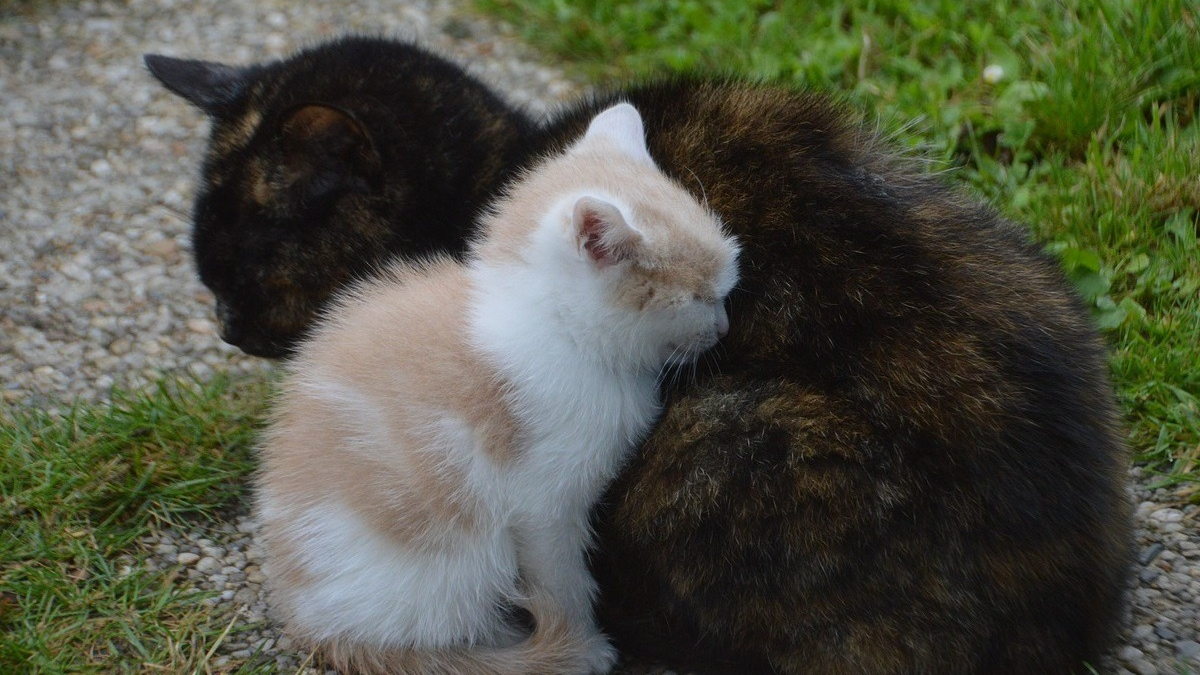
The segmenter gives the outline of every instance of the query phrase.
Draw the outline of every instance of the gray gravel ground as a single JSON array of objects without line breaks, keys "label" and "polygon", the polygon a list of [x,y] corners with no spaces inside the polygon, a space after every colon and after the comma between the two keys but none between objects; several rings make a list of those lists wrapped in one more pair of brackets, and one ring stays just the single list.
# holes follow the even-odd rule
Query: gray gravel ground
[{"label": "gray gravel ground", "polygon": [[[536,109],[574,93],[578,87],[516,43],[503,27],[465,15],[454,0],[344,0],[336,4],[254,0],[128,0],[124,2],[41,2],[30,9],[0,0],[0,395],[5,404],[53,409],[64,399],[102,400],[112,384],[139,385],[164,372],[249,372],[266,366],[219,342],[211,318],[211,295],[197,282],[190,260],[187,214],[207,126],[201,115],[160,88],[143,70],[140,54],[151,52],[243,63],[283,55],[325,37],[349,31],[413,37],[465,62],[516,101]],[[1116,673],[1145,675],[1200,671],[1200,508],[1180,505],[1168,491],[1148,489],[1152,479],[1133,469],[1131,497],[1138,505],[1137,571],[1127,628],[1109,669]],[[162,532],[144,545],[152,552],[150,566],[180,568],[180,583],[221,593],[211,602],[241,609],[244,622],[262,625],[222,644],[217,663],[231,666],[248,659],[276,660],[280,673],[294,673],[304,659],[264,620],[263,571],[251,521],[243,517],[232,523],[198,524],[192,532]]]}]

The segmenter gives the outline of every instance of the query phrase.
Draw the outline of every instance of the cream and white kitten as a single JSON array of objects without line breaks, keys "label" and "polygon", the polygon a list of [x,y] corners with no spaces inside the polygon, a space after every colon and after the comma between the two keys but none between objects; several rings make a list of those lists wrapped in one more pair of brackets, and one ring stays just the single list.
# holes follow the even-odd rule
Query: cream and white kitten
[{"label": "cream and white kitten", "polygon": [[[666,364],[688,362],[715,344],[729,326],[722,302],[736,281],[737,248],[713,214],[658,170],[646,150],[641,118],[632,106],[623,103],[598,114],[581,141],[523,175],[485,218],[465,264],[441,258],[419,265],[399,265],[340,301],[292,361],[265,440],[257,501],[269,558],[273,609],[293,635],[322,650],[332,664],[345,672],[546,675],[601,673],[610,670],[617,656],[593,622],[595,584],[585,565],[589,509],[660,411],[657,377]],[[513,606],[529,610],[536,627],[528,636],[512,620]]]}]

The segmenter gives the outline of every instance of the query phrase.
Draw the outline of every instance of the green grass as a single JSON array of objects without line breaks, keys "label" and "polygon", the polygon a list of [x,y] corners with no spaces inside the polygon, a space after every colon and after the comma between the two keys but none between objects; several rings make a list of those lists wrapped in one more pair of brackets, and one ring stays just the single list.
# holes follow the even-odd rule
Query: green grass
[{"label": "green grass", "polygon": [[623,80],[676,71],[712,71],[833,90],[845,96],[903,144],[915,147],[1032,230],[1060,259],[1112,341],[1112,369],[1138,459],[1197,500],[1200,474],[1200,246],[1196,243],[1200,210],[1200,124],[1194,123],[1200,106],[1200,6],[1190,0],[1086,0],[1032,1],[886,0],[858,2],[819,0],[475,0],[477,7],[510,20],[526,38],[590,81]]},{"label": "green grass", "polygon": [[[216,519],[240,503],[252,461],[252,441],[266,395],[265,385],[218,380],[207,384],[165,383],[148,394],[119,394],[111,407],[73,407],[58,418],[37,411],[8,410],[0,422],[0,672],[37,674],[80,673],[211,673],[210,652],[222,638],[232,618],[203,603],[206,594],[185,592],[175,581],[176,570],[148,571],[143,564],[150,554],[138,540],[164,525],[185,526],[191,521]],[[256,672],[249,666],[236,672]]]}]

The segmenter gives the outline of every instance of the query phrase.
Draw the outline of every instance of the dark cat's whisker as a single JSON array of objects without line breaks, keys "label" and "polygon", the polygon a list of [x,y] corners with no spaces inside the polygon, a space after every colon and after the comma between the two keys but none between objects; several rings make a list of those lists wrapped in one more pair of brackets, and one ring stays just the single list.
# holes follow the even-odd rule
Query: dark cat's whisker
[{"label": "dark cat's whisker", "polygon": [[156,204],[154,209],[163,213],[174,220],[186,224],[190,224],[191,220],[190,214],[171,206],[164,204]]}]

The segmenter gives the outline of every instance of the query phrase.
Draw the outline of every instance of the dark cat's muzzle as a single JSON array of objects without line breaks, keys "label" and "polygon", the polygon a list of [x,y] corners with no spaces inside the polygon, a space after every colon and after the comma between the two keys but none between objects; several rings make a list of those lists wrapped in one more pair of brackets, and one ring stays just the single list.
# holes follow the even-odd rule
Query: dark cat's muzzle
[{"label": "dark cat's muzzle", "polygon": [[220,337],[225,342],[252,356],[275,359],[286,357],[291,353],[290,342],[263,335],[255,330],[255,326],[241,319],[228,303],[218,299],[215,308],[215,316]]}]

